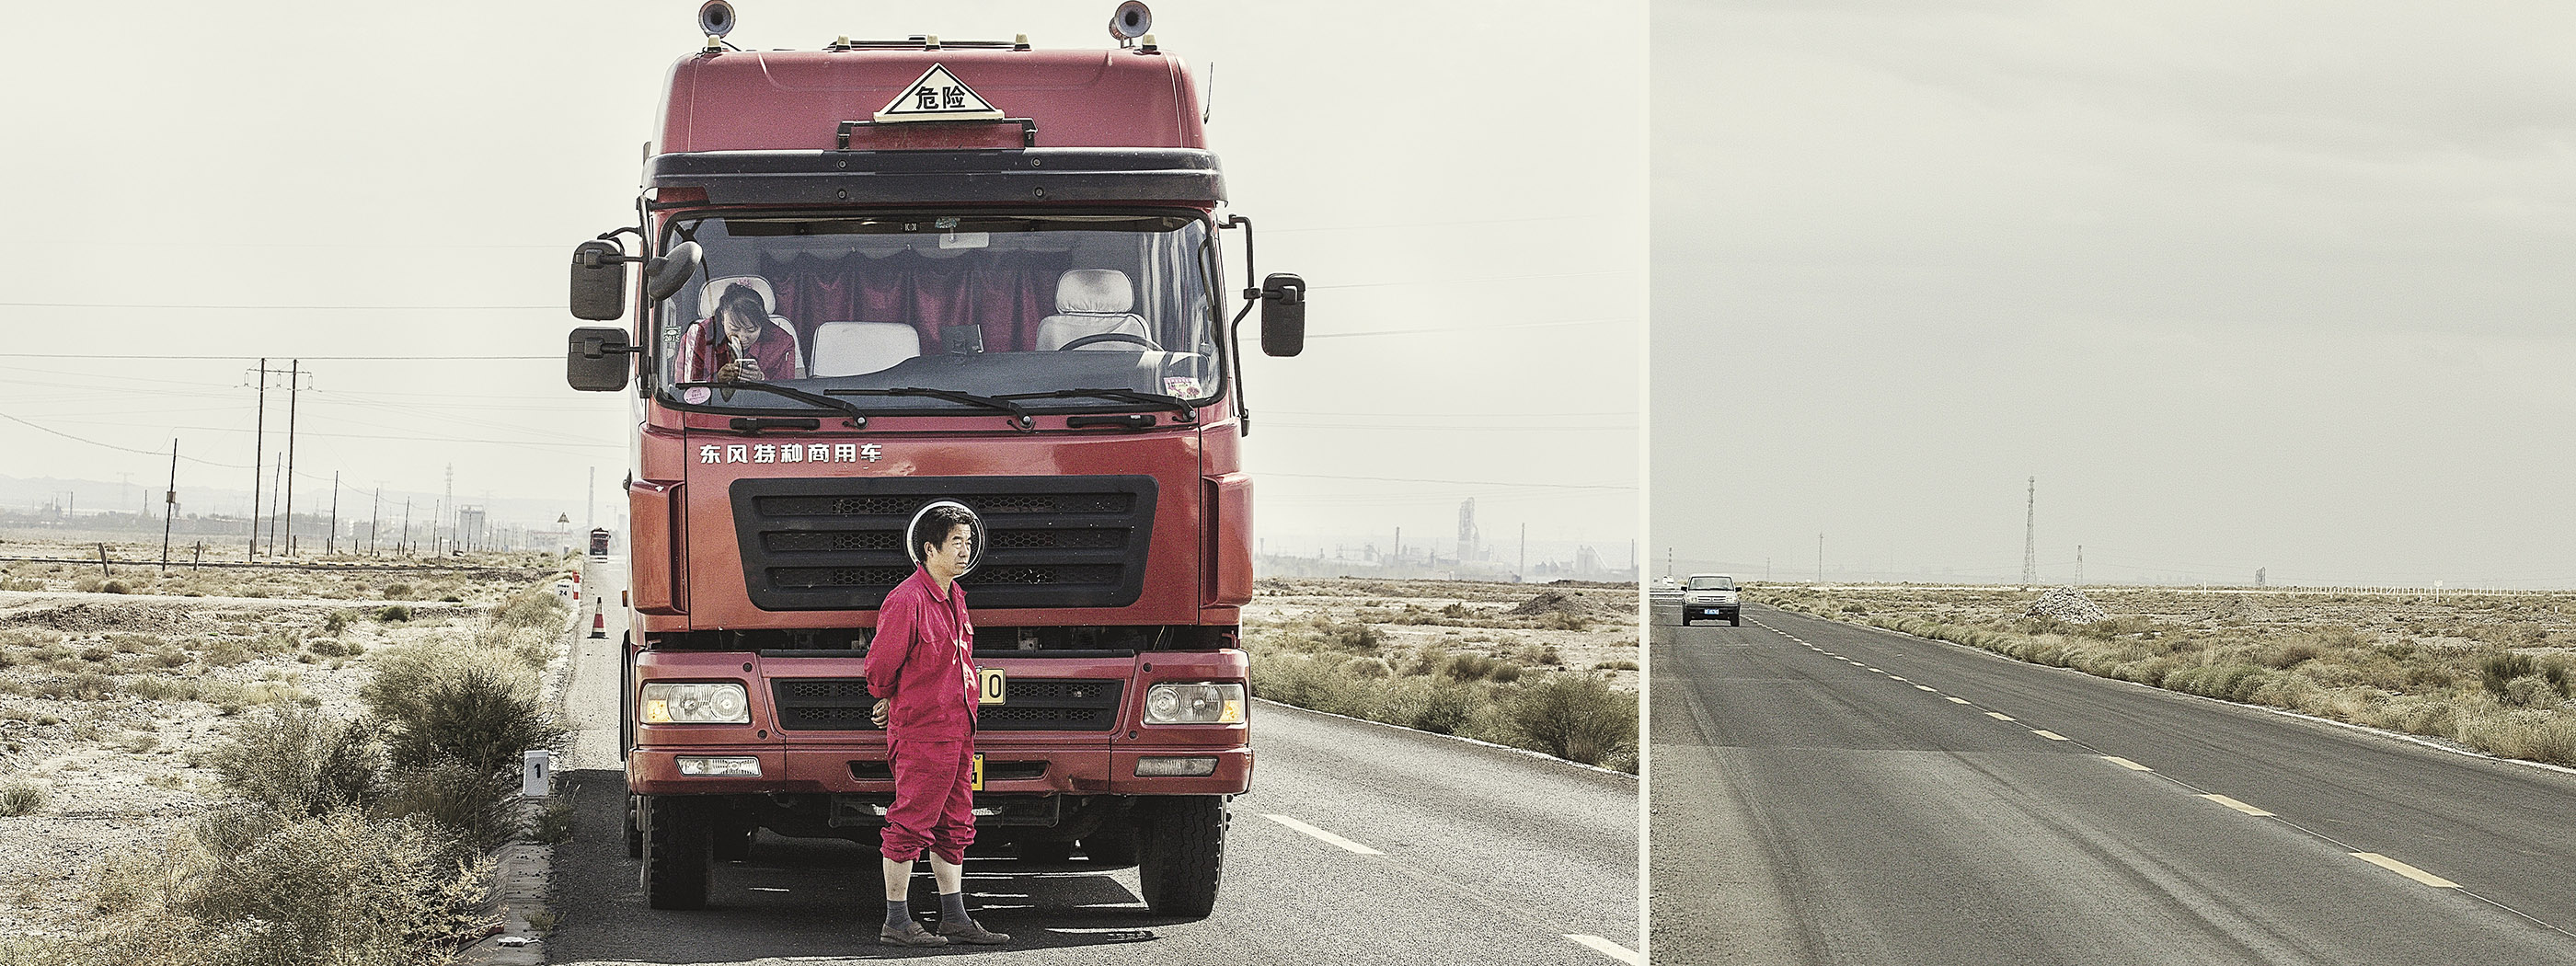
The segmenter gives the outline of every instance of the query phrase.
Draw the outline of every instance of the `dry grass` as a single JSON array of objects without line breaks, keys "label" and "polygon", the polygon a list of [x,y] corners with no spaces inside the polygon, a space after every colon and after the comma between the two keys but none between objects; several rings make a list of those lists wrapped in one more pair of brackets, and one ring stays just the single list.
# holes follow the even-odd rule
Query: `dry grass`
[{"label": "dry grass", "polygon": [[1790,610],[1977,647],[2015,658],[2225,700],[2269,706],[2450,741],[2501,756],[2576,766],[2576,595],[2444,596],[2334,592],[2086,588],[2112,617],[2080,626],[2022,614],[2037,593],[2006,588],[1755,587],[1753,599]]},{"label": "dry grass", "polygon": [[[1347,580],[1264,580],[1244,626],[1255,694],[1261,697],[1312,709],[1532,749],[1576,761],[1633,771],[1637,768],[1637,694],[1628,687],[1635,673],[1634,593],[1602,588],[1544,588],[1525,585]],[[1606,659],[1591,661],[1589,671],[1567,665],[1564,653],[1577,648]]]}]

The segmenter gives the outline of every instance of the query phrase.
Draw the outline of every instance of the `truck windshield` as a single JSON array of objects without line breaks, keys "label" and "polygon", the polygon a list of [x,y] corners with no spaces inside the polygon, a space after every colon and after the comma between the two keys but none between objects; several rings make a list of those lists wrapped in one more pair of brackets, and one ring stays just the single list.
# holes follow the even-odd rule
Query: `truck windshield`
[{"label": "truck windshield", "polygon": [[1221,329],[1210,281],[1215,258],[1205,221],[1190,215],[1024,215],[900,213],[853,216],[728,215],[675,220],[669,241],[695,240],[705,253],[702,275],[657,307],[655,353],[662,398],[688,408],[726,410],[815,409],[816,402],[739,383],[765,383],[848,401],[869,412],[978,412],[972,397],[1013,397],[1028,410],[1151,408],[1212,399],[1221,391]]}]

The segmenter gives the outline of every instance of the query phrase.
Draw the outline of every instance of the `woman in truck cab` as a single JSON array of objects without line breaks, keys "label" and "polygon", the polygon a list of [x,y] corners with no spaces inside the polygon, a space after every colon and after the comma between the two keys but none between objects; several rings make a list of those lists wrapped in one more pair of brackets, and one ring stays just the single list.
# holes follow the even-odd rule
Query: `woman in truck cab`
[{"label": "woman in truck cab", "polygon": [[751,284],[736,282],[721,289],[712,318],[693,324],[683,339],[684,352],[680,382],[730,382],[779,380],[800,378],[795,336],[771,312],[761,292]]}]

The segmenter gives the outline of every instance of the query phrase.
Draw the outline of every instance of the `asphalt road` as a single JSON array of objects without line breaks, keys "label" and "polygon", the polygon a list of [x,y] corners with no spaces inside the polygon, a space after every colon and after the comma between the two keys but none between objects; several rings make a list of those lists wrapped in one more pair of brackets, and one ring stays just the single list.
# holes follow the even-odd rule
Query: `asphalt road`
[{"label": "asphalt road", "polygon": [[2576,963],[2576,775],[2457,754],[2392,737],[2023,663],[1952,645],[1749,606],[1744,626],[1678,627],[1678,610],[1659,610],[1651,631],[1651,897],[1654,962],[1796,964],[2521,964]]},{"label": "asphalt road", "polygon": [[[1637,784],[1633,779],[1454,740],[1264,703],[1253,708],[1257,765],[1252,793],[1234,799],[1223,885],[1214,915],[1201,921],[1158,917],[1143,906],[1133,869],[1100,872],[1075,865],[1041,866],[969,855],[967,891],[980,921],[1015,938],[1007,947],[953,948],[909,955],[984,955],[1016,963],[1361,964],[1611,964],[1638,961]],[[909,953],[875,944],[881,911],[874,850],[846,842],[759,837],[750,861],[719,864],[708,910],[674,913],[647,909],[619,830],[624,791],[615,751],[618,614],[609,613],[609,637],[579,646],[566,694],[577,736],[563,778],[578,799],[574,838],[555,852],[552,907],[562,918],[545,943],[548,962],[739,962],[787,957],[896,958]],[[618,587],[617,573],[595,571],[592,587]]]}]

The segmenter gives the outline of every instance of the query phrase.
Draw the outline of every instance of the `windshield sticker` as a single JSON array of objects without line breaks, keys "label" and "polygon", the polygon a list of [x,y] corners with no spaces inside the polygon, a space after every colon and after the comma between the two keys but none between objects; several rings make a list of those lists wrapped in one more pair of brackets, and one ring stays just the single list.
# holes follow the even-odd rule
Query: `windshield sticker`
[{"label": "windshield sticker", "polygon": [[976,94],[940,64],[935,64],[873,116],[879,122],[930,120],[1001,120],[1005,115]]},{"label": "windshield sticker", "polygon": [[707,403],[712,395],[711,391],[708,387],[698,386],[685,389],[682,395],[684,403],[692,405],[701,405]]},{"label": "windshield sticker", "polygon": [[1166,377],[1164,381],[1166,394],[1185,399],[1195,399],[1202,394],[1200,383],[1195,377]]}]

